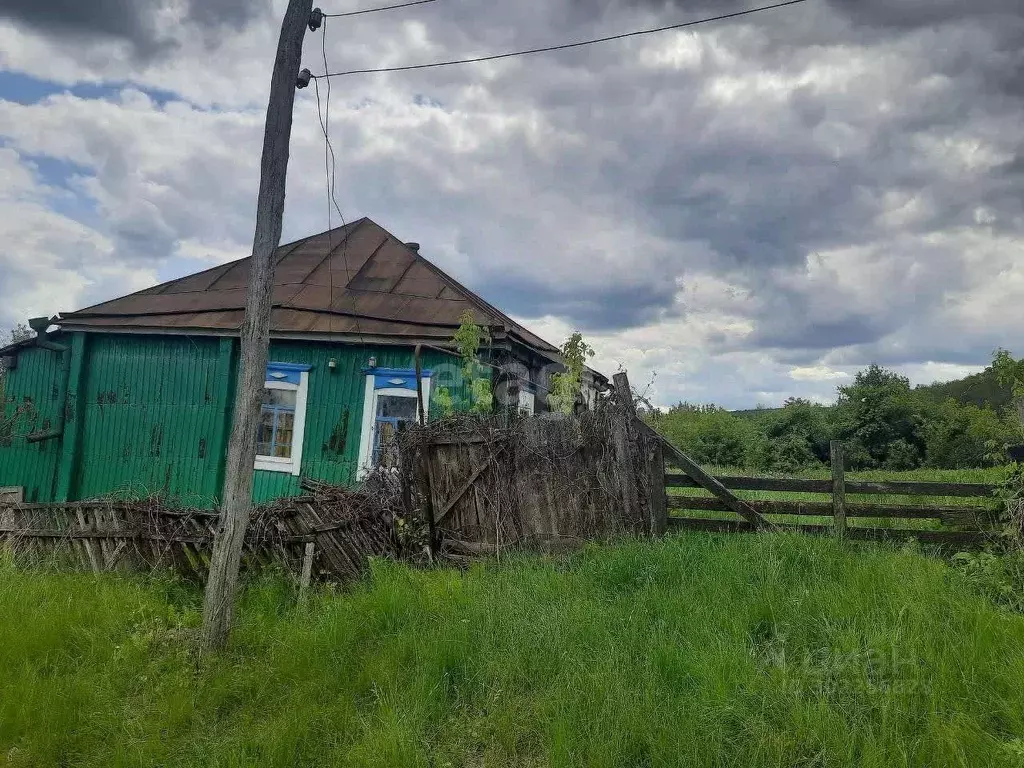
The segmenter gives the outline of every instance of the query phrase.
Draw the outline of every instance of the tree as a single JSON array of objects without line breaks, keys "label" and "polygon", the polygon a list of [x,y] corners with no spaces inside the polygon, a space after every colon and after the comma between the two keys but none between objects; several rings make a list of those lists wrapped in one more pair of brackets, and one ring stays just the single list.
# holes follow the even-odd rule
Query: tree
[{"label": "tree", "polygon": [[837,436],[845,442],[847,459],[852,468],[882,468],[900,470],[921,466],[926,450],[924,435],[924,410],[918,398],[913,395],[907,378],[873,363],[867,369],[857,373],[853,384],[839,388],[839,400],[837,404]]},{"label": "tree", "polygon": [[1005,349],[1000,348],[994,353],[992,367],[1000,385],[1011,387],[1014,407],[1021,432],[1024,434],[1024,359],[1017,360]]},{"label": "tree", "polygon": [[551,378],[551,386],[548,397],[550,409],[568,414],[573,413],[577,400],[581,393],[582,375],[587,360],[595,355],[593,348],[584,341],[581,333],[577,331],[571,334],[561,347],[565,368],[563,372],[553,374]]},{"label": "tree", "polygon": [[825,463],[829,461],[829,443],[833,436],[833,428],[828,409],[804,399],[792,398],[786,400],[783,407],[761,415],[756,422],[765,440],[753,446],[748,456],[748,463],[755,468],[776,471],[788,472]]},{"label": "tree", "polygon": [[[474,312],[467,309],[460,317],[460,326],[453,335],[453,341],[462,360],[462,367],[461,371],[470,411],[480,413],[489,413],[493,408],[493,395],[489,370],[481,362],[479,355],[480,347],[486,342],[490,343],[490,333],[486,327],[476,324]],[[444,390],[439,396],[443,412],[450,412],[454,407],[454,402],[450,392]]]},{"label": "tree", "polygon": [[1015,430],[1009,414],[1002,418],[993,408],[983,408],[970,404],[964,405],[951,398],[943,403],[929,408],[924,432],[926,441],[926,463],[931,467],[947,469],[959,469],[989,466],[995,463],[990,446],[1004,446],[1013,441]]},{"label": "tree", "polygon": [[665,412],[651,416],[650,423],[657,431],[699,463],[720,466],[740,467],[747,463],[747,455],[758,440],[757,429],[753,423],[714,405],[698,405],[681,402]]}]

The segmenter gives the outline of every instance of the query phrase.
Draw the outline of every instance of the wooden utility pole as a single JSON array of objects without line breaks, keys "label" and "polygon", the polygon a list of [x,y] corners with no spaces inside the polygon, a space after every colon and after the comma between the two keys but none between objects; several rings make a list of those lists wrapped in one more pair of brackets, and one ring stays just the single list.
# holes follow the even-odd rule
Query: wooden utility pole
[{"label": "wooden utility pole", "polygon": [[232,427],[227,452],[220,521],[214,544],[205,593],[201,646],[205,653],[225,645],[233,617],[241,556],[250,514],[257,431],[268,353],[275,251],[280,243],[295,89],[298,77],[305,26],[311,21],[312,0],[289,0],[282,25],[272,77],[265,127],[256,222],[244,319],[240,333],[240,360]]}]

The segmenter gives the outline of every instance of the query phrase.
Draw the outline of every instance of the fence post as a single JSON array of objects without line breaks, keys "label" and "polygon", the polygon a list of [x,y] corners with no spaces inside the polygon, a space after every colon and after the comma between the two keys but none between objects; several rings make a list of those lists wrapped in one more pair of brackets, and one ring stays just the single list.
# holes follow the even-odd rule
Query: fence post
[{"label": "fence post", "polygon": [[831,470],[832,474],[832,484],[833,525],[835,534],[840,538],[845,536],[846,526],[844,461],[842,443],[838,441],[830,441]]},{"label": "fence post", "polygon": [[664,452],[660,442],[649,440],[650,446],[648,453],[649,463],[649,502],[651,529],[651,535],[657,537],[664,535],[667,529],[667,503],[665,481],[665,463]]},{"label": "fence post", "polygon": [[[632,526],[643,520],[644,514],[638,502],[636,470],[633,458],[637,449],[636,433],[631,429],[632,423],[637,417],[627,374],[619,371],[613,377],[617,408],[614,413],[613,436],[616,464],[615,468],[616,484],[623,506],[624,517]],[[644,456],[637,463],[642,463]]]},{"label": "fence post", "polygon": [[299,605],[304,605],[306,601],[307,591],[311,581],[312,567],[315,551],[315,543],[311,541],[305,544],[299,587],[298,602]]}]

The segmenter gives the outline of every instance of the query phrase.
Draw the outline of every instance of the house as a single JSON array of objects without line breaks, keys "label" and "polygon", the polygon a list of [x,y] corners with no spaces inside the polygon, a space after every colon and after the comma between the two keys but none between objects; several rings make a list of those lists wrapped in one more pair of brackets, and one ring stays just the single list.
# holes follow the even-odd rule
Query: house
[{"label": "house", "polygon": [[[269,355],[255,468],[254,497],[258,502],[299,493],[300,475],[338,484],[353,483],[372,465],[383,433],[417,417],[414,348],[420,344],[428,418],[437,413],[440,390],[447,390],[445,401],[466,402],[460,360],[449,351],[461,315],[468,309],[492,336],[485,351],[497,403],[544,411],[548,376],[561,368],[559,351],[427,261],[416,244],[402,242],[366,218],[277,249]],[[34,321],[38,329],[56,329],[0,350],[8,362],[0,437],[0,486],[30,502],[72,501],[114,494],[160,494],[196,506],[213,506],[220,493],[234,397],[239,341],[250,261],[243,259],[55,318]],[[589,391],[608,383],[590,370],[584,377]]]}]

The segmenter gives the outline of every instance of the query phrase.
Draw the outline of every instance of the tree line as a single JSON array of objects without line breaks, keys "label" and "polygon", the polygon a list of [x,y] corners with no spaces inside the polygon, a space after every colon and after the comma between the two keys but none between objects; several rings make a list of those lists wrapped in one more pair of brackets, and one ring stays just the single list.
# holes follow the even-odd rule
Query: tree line
[{"label": "tree line", "polygon": [[649,423],[700,463],[768,471],[789,472],[828,465],[831,440],[843,441],[848,469],[910,470],[922,467],[957,469],[986,467],[1007,463],[1007,446],[1024,442],[1022,415],[1024,400],[1024,360],[1016,360],[1000,349],[985,374],[1005,394],[996,405],[935,396],[943,391],[937,386],[912,388],[909,379],[874,363],[858,373],[850,385],[838,387],[838,401],[829,407],[798,398],[787,399],[783,407],[733,413],[719,407],[681,402],[666,411],[651,409],[644,414]]}]

